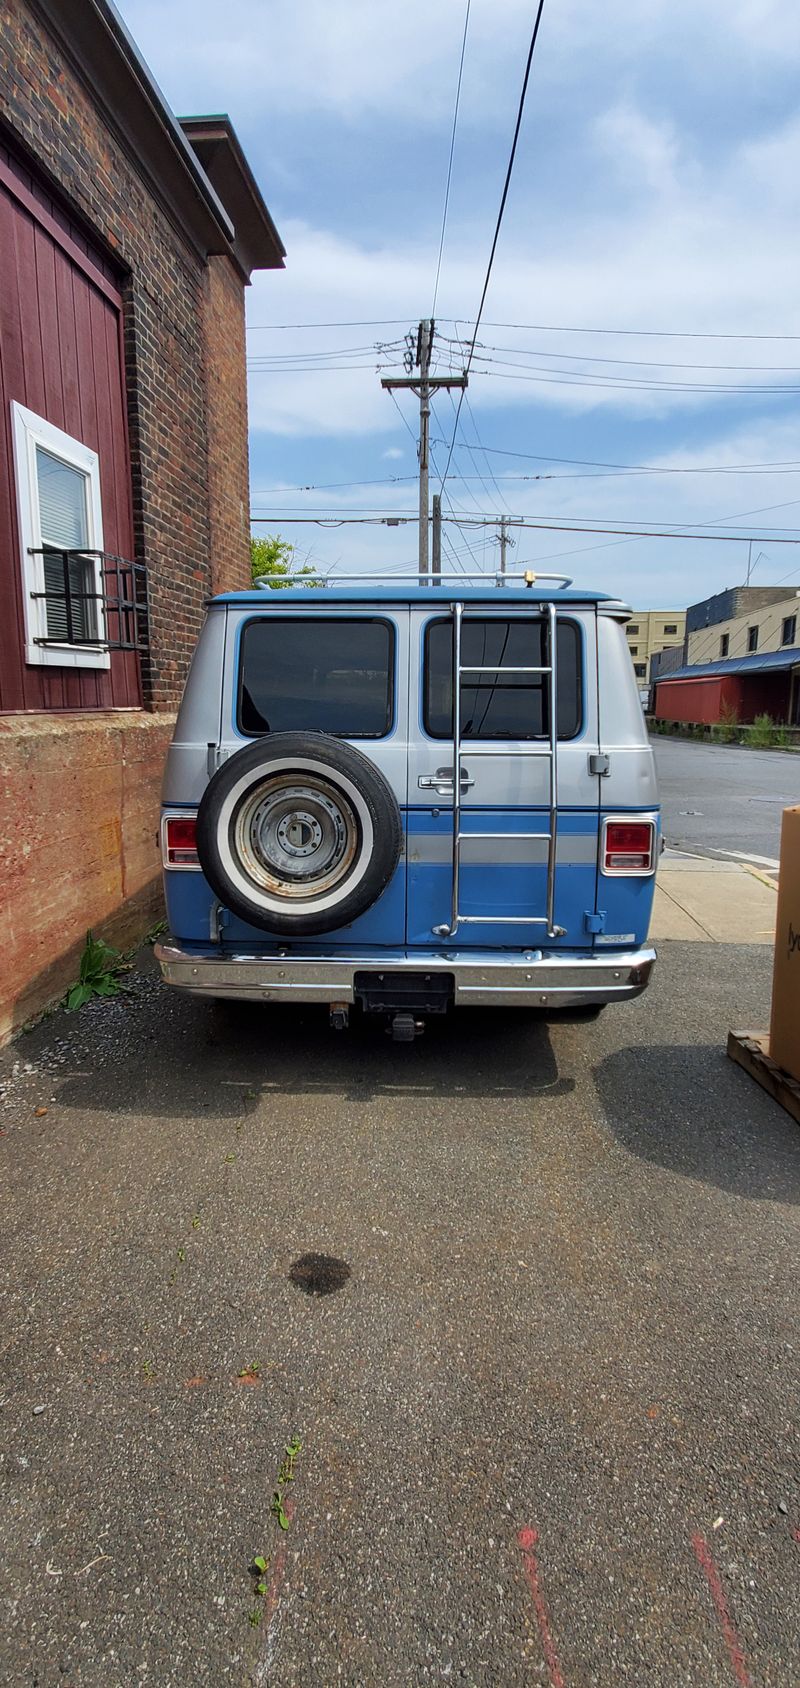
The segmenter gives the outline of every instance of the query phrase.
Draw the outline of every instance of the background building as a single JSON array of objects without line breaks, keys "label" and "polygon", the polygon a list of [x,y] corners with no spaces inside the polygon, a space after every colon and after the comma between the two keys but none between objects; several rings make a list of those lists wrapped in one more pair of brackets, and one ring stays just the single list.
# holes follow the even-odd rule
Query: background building
[{"label": "background building", "polygon": [[0,880],[4,917],[0,991],[0,1037],[29,1017],[75,977],[87,927],[124,941],[146,927],[158,897],[157,812],[163,759],[206,596],[249,580],[249,524],[244,289],[252,268],[281,268],[284,250],[227,118],[191,119],[182,128],[164,101],[113,7],[104,0],[6,0],[0,20]]},{"label": "background building", "polygon": [[683,647],[686,619],[686,611],[635,611],[626,627],[626,636],[637,679],[642,688],[648,683],[650,658],[654,653],[670,648]]},{"label": "background building", "polygon": [[663,668],[653,675],[655,686],[653,712],[658,719],[686,723],[716,723],[723,720],[751,723],[757,715],[768,714],[773,722],[793,726],[800,725],[800,593],[787,594],[785,587],[735,588],[689,608],[684,659],[676,672],[665,673]]}]

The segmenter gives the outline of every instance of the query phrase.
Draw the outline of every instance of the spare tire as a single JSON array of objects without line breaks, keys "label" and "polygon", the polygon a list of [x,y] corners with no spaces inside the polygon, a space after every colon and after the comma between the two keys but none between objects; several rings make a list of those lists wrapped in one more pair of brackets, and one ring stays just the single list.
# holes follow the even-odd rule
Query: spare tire
[{"label": "spare tire", "polygon": [[251,924],[288,937],[322,933],[350,924],[376,902],[395,871],[402,846],[402,824],[398,803],[384,777],[362,752],[322,732],[299,731],[271,733],[234,753],[212,776],[200,804],[197,819],[197,850],[205,875],[223,905]]}]

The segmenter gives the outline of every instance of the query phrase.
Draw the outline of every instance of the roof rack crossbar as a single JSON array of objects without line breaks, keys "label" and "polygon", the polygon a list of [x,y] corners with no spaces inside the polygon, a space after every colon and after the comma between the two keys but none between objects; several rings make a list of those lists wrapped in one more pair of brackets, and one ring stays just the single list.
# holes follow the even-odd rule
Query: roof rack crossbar
[{"label": "roof rack crossbar", "polygon": [[560,574],[528,570],[518,573],[485,572],[467,573],[453,573],[422,576],[416,571],[398,575],[343,574],[339,573],[318,577],[285,571],[266,574],[253,583],[258,589],[270,589],[276,580],[310,588],[332,585],[372,583],[390,586],[421,585],[431,588],[476,582],[501,588],[513,583],[523,584],[529,588],[542,583],[554,584],[559,589],[568,589],[573,583],[573,578]]}]

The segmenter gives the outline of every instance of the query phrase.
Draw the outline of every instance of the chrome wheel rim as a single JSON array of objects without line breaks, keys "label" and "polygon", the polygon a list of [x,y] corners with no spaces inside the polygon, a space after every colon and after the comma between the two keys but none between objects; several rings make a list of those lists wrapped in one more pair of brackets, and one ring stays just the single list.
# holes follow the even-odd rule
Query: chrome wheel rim
[{"label": "chrome wheel rim", "polygon": [[358,852],[360,831],[354,810],[342,792],[331,782],[308,775],[301,780],[291,773],[259,782],[241,800],[232,819],[233,848],[253,884],[289,902],[327,894],[348,877]]}]

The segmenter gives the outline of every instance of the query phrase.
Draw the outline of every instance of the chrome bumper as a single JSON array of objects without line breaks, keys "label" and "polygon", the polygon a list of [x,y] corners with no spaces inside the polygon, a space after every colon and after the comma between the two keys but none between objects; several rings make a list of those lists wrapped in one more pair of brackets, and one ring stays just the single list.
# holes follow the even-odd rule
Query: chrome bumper
[{"label": "chrome bumper", "polygon": [[657,955],[651,947],[611,954],[581,956],[537,951],[513,956],[495,951],[438,950],[328,957],[292,954],[222,954],[217,950],[186,951],[167,941],[154,946],[165,982],[195,995],[246,1000],[354,1003],[356,974],[447,974],[453,977],[455,1005],[566,1007],[606,1003],[634,997],[644,991]]}]

